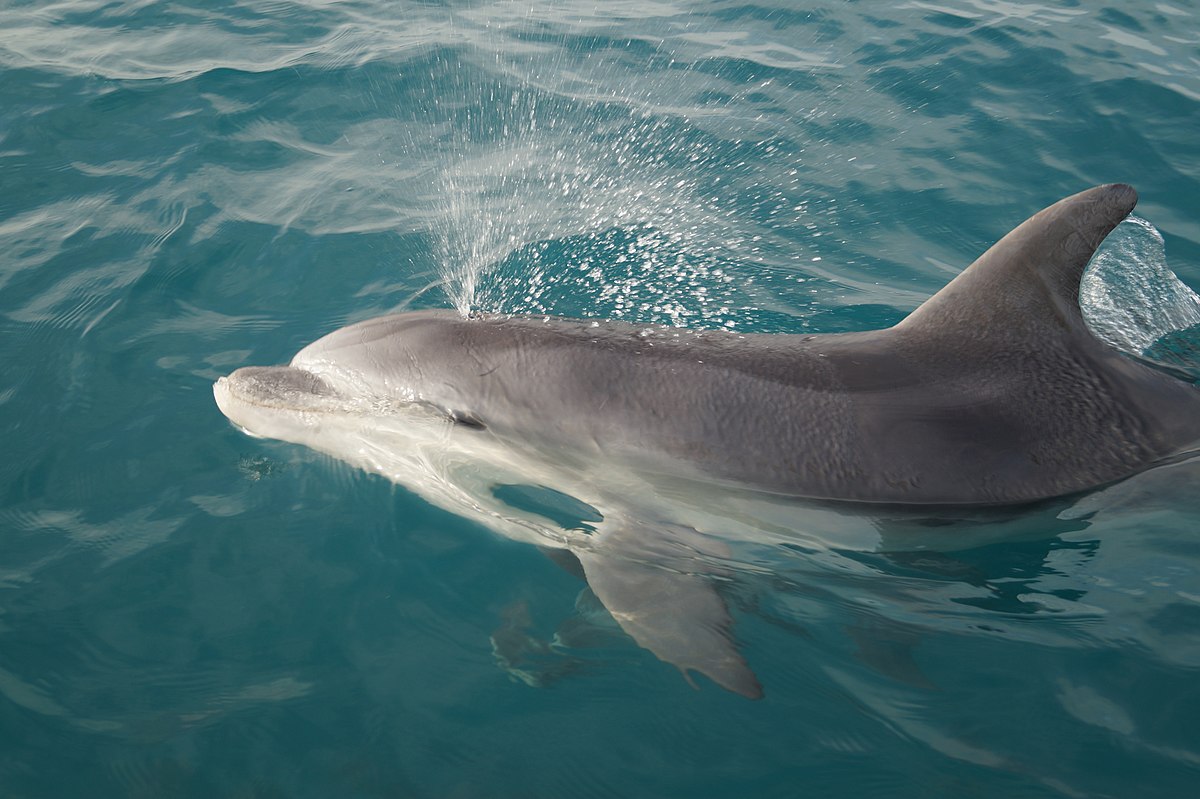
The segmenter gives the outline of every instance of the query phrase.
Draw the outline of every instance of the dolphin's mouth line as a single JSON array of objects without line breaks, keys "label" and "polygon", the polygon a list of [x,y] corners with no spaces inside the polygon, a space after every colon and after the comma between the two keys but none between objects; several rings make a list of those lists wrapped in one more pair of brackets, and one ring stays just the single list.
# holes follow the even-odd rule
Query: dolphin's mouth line
[{"label": "dolphin's mouth line", "polygon": [[261,409],[303,412],[335,412],[344,413],[353,409],[355,405],[323,379],[305,370],[287,366],[269,367],[244,367],[218,379],[216,386],[224,389],[231,398],[239,402]]},{"label": "dolphin's mouth line", "polygon": [[[416,398],[402,399],[366,394],[354,397],[339,391],[321,376],[299,367],[281,366],[277,367],[247,367],[218,378],[214,387],[218,398],[223,393],[236,402],[259,410],[280,411],[326,416],[337,415],[341,416],[382,417],[420,409],[461,427],[473,430],[486,430],[488,425],[470,410],[445,407],[434,402]],[[240,428],[257,436],[246,427],[234,421]]]},{"label": "dolphin's mouth line", "polygon": [[[219,389],[224,389],[225,393],[232,399],[243,404],[259,409],[276,410],[310,410],[306,408],[302,409],[293,405],[288,405],[281,402],[268,402],[260,395],[244,391],[242,386],[237,382],[229,379],[229,376],[222,376],[217,381],[215,386]],[[244,427],[234,422],[244,432],[248,432]]]}]

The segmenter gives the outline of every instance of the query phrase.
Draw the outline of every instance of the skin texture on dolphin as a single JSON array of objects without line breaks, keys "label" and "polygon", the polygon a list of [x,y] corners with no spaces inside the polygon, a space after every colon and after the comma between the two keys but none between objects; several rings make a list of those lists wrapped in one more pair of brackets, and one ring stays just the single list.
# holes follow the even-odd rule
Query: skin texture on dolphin
[{"label": "skin texture on dolphin", "polygon": [[[742,334],[544,317],[461,316],[451,311],[426,311],[376,318],[337,330],[300,351],[287,367],[247,367],[219,380],[214,390],[222,412],[251,433],[303,443],[379,471],[362,437],[353,452],[320,432],[339,414],[382,419],[402,409],[425,408],[482,446],[548,454],[573,463],[602,462],[643,474],[676,474],[686,479],[741,486],[785,497],[899,505],[1005,505],[1037,501],[1102,486],[1195,449],[1200,438],[1200,390],[1104,345],[1085,326],[1078,299],[1080,279],[1099,243],[1132,211],[1138,197],[1130,186],[1112,183],[1064,199],[1023,222],[898,325],[885,330],[825,335]],[[728,614],[705,580],[656,561],[647,575],[646,557],[624,558],[640,528],[624,522],[609,525],[607,551],[600,537],[575,551],[596,593],[632,637],[665,660],[701,671],[732,690],[757,696],[757,682],[728,639]],[[655,617],[637,612],[650,604],[666,608]],[[679,527],[666,536],[688,541]]]}]

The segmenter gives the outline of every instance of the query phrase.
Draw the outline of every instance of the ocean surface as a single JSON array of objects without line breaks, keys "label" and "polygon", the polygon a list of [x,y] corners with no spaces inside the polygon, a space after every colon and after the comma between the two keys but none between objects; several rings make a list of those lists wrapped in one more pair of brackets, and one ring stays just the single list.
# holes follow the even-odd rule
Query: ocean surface
[{"label": "ocean surface", "polygon": [[919,547],[887,538],[888,519],[864,518],[883,533],[874,545],[821,534],[837,512],[797,510],[794,532],[729,546],[719,583],[740,649],[766,693],[754,702],[665,664],[624,634],[576,576],[533,547],[427,503],[411,490],[302,447],[245,436],[213,404],[212,381],[244,364],[284,363],[303,345],[345,324],[396,310],[443,307],[578,316],[748,331],[828,332],[876,328],[899,321],[1008,230],[1041,207],[1099,182],[1132,182],[1142,201],[1099,254],[1083,294],[1093,328],[1114,345],[1196,379],[1200,274],[1200,5],[1194,1],[1042,4],[1000,0],[818,2],[639,0],[512,2],[6,0],[0,17],[0,797],[30,797],[1194,797],[1200,780],[1200,462],[1180,461],[1086,496],[983,519],[931,521]]}]

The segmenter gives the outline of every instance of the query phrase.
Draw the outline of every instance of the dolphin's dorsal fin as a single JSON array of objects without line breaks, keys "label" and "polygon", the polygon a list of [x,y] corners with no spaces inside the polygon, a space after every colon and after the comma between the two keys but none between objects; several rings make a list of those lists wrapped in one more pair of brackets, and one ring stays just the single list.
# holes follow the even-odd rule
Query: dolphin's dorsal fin
[{"label": "dolphin's dorsal fin", "polygon": [[1134,188],[1124,184],[1107,184],[1070,196],[1035,214],[998,241],[965,270],[895,327],[901,332],[939,336],[994,335],[1001,331],[1030,337],[1051,327],[1077,329],[1083,325],[1078,296],[1081,278],[1099,244],[1132,211],[1138,199]]}]

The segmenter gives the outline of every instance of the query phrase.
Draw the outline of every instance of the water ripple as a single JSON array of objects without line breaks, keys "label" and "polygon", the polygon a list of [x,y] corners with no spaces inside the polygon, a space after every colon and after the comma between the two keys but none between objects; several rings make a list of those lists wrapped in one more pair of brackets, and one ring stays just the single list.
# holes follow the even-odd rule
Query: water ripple
[{"label": "water ripple", "polygon": [[1172,463],[1088,496],[999,518],[927,519],[801,509],[749,541],[715,533],[723,547],[672,554],[671,568],[708,576],[730,609],[740,650],[767,690],[763,702],[747,702],[698,678],[699,691],[623,633],[580,581],[539,554],[320,455],[239,435],[211,404],[211,380],[243,364],[281,362],[324,331],[394,309],[457,306],[746,330],[845,331],[892,325],[1033,210],[1090,184],[1126,179],[1139,187],[1141,218],[1122,225],[1097,257],[1082,293],[1090,324],[1111,343],[1185,377],[1200,361],[1195,286],[1200,278],[1197,13],[1187,2],[1061,5],[989,0],[829,4],[484,0],[409,3],[237,0],[201,4],[83,0],[0,7],[0,431],[0,730],[6,734],[0,781],[11,795],[561,796],[853,795],[1187,795],[1196,780],[1194,677],[1200,663],[1200,548],[1195,541],[1197,460]]}]

